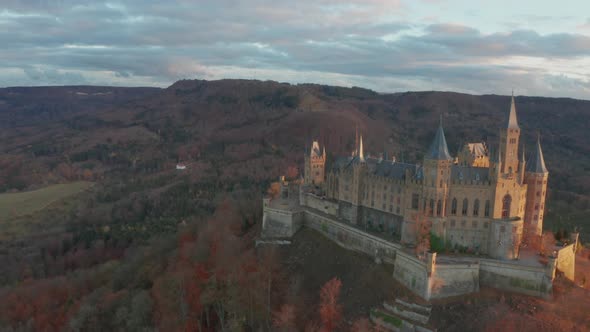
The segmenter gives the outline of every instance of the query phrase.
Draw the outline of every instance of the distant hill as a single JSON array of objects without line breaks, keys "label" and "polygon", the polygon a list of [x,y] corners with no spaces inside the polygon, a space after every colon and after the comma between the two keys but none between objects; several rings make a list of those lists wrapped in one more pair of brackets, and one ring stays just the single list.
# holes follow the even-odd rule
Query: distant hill
[{"label": "distant hill", "polygon": [[[366,89],[307,84],[294,85],[269,81],[237,80],[182,80],[165,89],[74,86],[0,89],[0,191],[24,190],[65,180],[146,177],[173,172],[176,162],[187,163],[191,181],[218,178],[246,181],[267,181],[283,174],[288,166],[301,166],[305,146],[314,137],[325,143],[331,156],[349,153],[353,146],[355,126],[360,127],[368,153],[378,154],[385,150],[399,160],[419,162],[433,135],[441,114],[450,150],[455,154],[463,142],[495,139],[509,111],[510,96],[488,95],[479,96],[447,92],[415,92],[380,94]],[[590,151],[588,127],[590,120],[590,101],[570,99],[516,96],[516,107],[527,151],[531,151],[537,132],[541,133],[545,160],[551,173],[547,221],[550,227],[570,227],[584,223],[585,241],[590,230]]]}]

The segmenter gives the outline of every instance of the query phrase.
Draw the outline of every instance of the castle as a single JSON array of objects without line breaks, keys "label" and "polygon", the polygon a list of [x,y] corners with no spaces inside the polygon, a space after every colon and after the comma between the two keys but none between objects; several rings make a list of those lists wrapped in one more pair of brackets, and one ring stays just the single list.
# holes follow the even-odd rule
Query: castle
[{"label": "castle", "polygon": [[521,130],[518,124],[514,99],[512,98],[508,119],[500,131],[500,141],[496,154],[490,156],[485,143],[467,143],[456,159],[450,155],[441,122],[421,165],[408,164],[382,158],[368,158],[364,156],[362,135],[353,156],[336,159],[324,181],[325,151],[321,155],[316,141],[306,159],[305,183],[323,187],[326,198],[338,201],[340,217],[353,224],[369,229],[378,229],[399,237],[402,244],[415,242],[415,221],[425,214],[432,224],[432,232],[446,243],[467,248],[500,259],[517,259],[524,234],[530,237],[540,236],[542,232],[543,215],[548,176],[539,139],[527,167],[524,155],[524,147],[519,151]]},{"label": "castle", "polygon": [[[520,141],[521,129],[518,123],[515,101],[513,95],[508,116],[499,133],[499,141],[492,153],[485,143],[466,143],[454,159],[449,152],[441,120],[421,165],[399,162],[383,154],[379,158],[365,156],[362,136],[357,136],[354,150],[351,155],[337,158],[327,167],[326,149],[315,140],[305,155],[303,180],[293,183],[282,181],[283,189],[279,198],[264,200],[263,236],[291,237],[303,224],[315,228],[345,247],[365,252],[396,265],[397,280],[404,281],[411,288],[416,288],[416,277],[426,283],[416,292],[427,298],[445,296],[444,292],[432,295],[432,279],[437,256],[431,253],[416,261],[407,254],[413,246],[419,245],[421,226],[428,225],[427,232],[438,239],[447,248],[472,253],[483,258],[477,260],[453,259],[455,270],[466,263],[473,274],[466,276],[449,278],[448,294],[457,294],[478,290],[482,270],[484,283],[499,281],[509,289],[514,286],[513,275],[506,276],[507,266],[520,272],[523,266],[542,269],[525,278],[528,286],[542,293],[548,291],[556,269],[567,270],[567,276],[573,278],[573,258],[571,252],[577,242],[577,234],[572,238],[573,246],[566,251],[558,247],[547,266],[529,265],[520,257],[528,242],[541,241],[547,184],[549,174],[545,165],[539,137],[530,157],[526,161],[524,147]],[[422,266],[417,272],[408,270],[409,261]],[[438,261],[439,265],[446,260],[441,255]],[[475,282],[473,273],[479,276]],[[448,268],[453,264],[443,264]]]}]

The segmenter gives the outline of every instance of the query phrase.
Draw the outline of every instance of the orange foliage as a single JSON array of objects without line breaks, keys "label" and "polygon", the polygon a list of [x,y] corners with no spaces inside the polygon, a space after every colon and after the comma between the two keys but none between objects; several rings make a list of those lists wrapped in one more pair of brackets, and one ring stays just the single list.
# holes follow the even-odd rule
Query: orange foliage
[{"label": "orange foliage", "polygon": [[417,213],[414,217],[415,226],[416,244],[416,255],[422,255],[430,249],[430,234],[432,226],[432,223],[426,214]]},{"label": "orange foliage", "polygon": [[272,182],[268,190],[268,194],[271,199],[275,199],[275,198],[279,197],[281,189],[281,184],[278,182]]},{"label": "orange foliage", "polygon": [[322,331],[327,332],[334,331],[338,326],[342,318],[341,305],[337,302],[342,284],[338,278],[333,278],[325,283],[320,292],[320,308],[319,308],[322,325]]},{"label": "orange foliage", "polygon": [[279,310],[273,314],[273,326],[278,329],[282,331],[296,331],[295,324],[295,317],[296,319],[295,310],[295,306],[288,304],[283,304]]}]

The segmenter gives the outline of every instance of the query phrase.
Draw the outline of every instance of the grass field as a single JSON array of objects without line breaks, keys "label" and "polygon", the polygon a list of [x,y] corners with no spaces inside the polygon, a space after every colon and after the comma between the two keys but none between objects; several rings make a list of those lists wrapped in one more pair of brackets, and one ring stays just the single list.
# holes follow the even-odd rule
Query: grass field
[{"label": "grass field", "polygon": [[0,194],[0,222],[23,216],[32,214],[45,208],[53,203],[80,192],[90,187],[92,182],[79,181],[65,184],[58,184],[32,191],[17,193],[8,193]]}]

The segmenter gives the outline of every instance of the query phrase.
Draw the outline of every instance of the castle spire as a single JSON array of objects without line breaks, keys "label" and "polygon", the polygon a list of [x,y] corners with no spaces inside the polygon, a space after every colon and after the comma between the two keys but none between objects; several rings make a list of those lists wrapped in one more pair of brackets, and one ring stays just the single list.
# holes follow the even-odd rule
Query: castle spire
[{"label": "castle spire", "polygon": [[360,135],[360,139],[359,152],[359,158],[361,161],[365,161],[364,156],[363,146],[363,142],[362,135]]},{"label": "castle spire", "polygon": [[519,129],[516,113],[514,94],[512,91],[511,104],[510,111],[507,126],[507,128],[512,129]]},{"label": "castle spire", "polygon": [[527,164],[527,172],[536,173],[548,173],[548,171],[545,165],[543,154],[541,147],[540,140],[540,134],[538,134],[537,139],[536,150],[535,148],[534,154],[531,161]]},{"label": "castle spire", "polygon": [[354,148],[355,150],[353,155],[356,156],[358,156],[359,152],[359,137],[358,128],[358,124],[355,124],[355,146]]},{"label": "castle spire", "polygon": [[444,132],[442,125],[442,116],[441,114],[439,126],[434,139],[432,143],[426,156],[426,158],[430,159],[439,160],[447,160],[452,159],[449,152],[445,137]]}]

